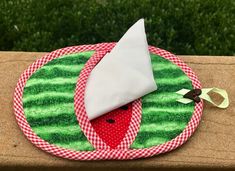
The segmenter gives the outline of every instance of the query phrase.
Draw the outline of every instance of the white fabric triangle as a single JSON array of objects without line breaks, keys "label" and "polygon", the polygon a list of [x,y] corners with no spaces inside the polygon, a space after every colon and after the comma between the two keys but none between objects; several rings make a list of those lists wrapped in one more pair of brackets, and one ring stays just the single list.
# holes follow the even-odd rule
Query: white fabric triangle
[{"label": "white fabric triangle", "polygon": [[140,19],[129,29],[112,50],[112,51],[103,57],[103,58],[96,66],[92,71],[90,75],[86,86],[85,97],[85,103],[86,111],[90,120],[98,117],[104,114],[131,102],[157,89],[156,83],[155,83],[153,75],[151,62],[145,31],[144,24],[144,20]]}]

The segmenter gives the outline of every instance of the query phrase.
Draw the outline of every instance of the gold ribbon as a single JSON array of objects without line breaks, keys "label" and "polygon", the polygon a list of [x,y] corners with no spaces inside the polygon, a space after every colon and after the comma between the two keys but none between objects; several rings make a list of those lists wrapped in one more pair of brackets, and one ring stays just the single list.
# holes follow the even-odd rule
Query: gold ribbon
[{"label": "gold ribbon", "polygon": [[[200,98],[205,100],[209,102],[215,106],[219,108],[227,108],[229,105],[229,100],[228,95],[226,91],[227,90],[216,88],[204,88],[200,90],[202,91],[201,95],[199,95]],[[223,101],[218,105],[212,100],[208,93],[209,93],[212,92],[219,94],[222,98],[223,96]],[[181,103],[187,104],[193,101],[193,100],[186,98],[182,97],[182,98],[176,100]],[[186,89],[182,89],[178,91],[175,93],[182,95],[184,95],[190,91],[191,90]]]}]

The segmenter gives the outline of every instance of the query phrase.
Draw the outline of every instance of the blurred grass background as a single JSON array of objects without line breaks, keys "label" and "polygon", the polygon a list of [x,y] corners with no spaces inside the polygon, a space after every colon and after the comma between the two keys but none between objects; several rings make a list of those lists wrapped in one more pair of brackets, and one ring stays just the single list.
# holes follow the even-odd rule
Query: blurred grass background
[{"label": "blurred grass background", "polygon": [[146,30],[149,44],[162,48],[177,54],[204,55],[235,55],[235,0],[0,0],[0,50],[31,51],[50,51],[67,46],[85,44],[92,44],[102,42],[109,42],[118,41],[128,28],[140,18],[145,18]]}]

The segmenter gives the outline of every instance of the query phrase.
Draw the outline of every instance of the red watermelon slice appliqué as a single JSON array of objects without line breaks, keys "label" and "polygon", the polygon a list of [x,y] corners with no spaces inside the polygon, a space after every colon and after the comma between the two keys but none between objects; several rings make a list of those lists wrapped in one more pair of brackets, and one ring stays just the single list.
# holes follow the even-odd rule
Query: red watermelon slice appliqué
[{"label": "red watermelon slice appliqu\u00e9", "polygon": [[95,131],[104,142],[112,148],[114,149],[116,147],[120,144],[127,132],[129,127],[132,115],[132,105],[131,103],[129,104],[124,106],[120,108],[106,114],[102,116],[91,121],[91,125],[92,125]]}]

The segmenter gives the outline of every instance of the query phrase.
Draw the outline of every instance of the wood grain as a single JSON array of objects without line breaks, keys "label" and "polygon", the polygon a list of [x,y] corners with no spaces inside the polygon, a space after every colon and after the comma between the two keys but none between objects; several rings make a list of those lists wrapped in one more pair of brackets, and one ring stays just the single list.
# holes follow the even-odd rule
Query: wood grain
[{"label": "wood grain", "polygon": [[230,98],[230,107],[224,110],[216,108],[208,104],[205,104],[202,120],[198,128],[195,133],[186,144],[172,152],[150,158],[131,161],[92,161],[88,162],[74,161],[70,161],[58,158],[46,153],[35,147],[26,139],[17,125],[13,111],[13,92],[21,73],[33,62],[44,55],[46,53],[24,52],[0,52],[0,112],[0,168],[14,168],[55,169],[57,170],[63,168],[62,170],[71,169],[88,169],[103,170],[103,168],[116,169],[133,169],[160,168],[164,169],[175,168],[214,168],[235,169],[235,57],[228,57],[220,56],[216,57],[200,56],[180,56],[193,70],[198,75],[199,79],[204,87],[219,87],[227,90]]}]

